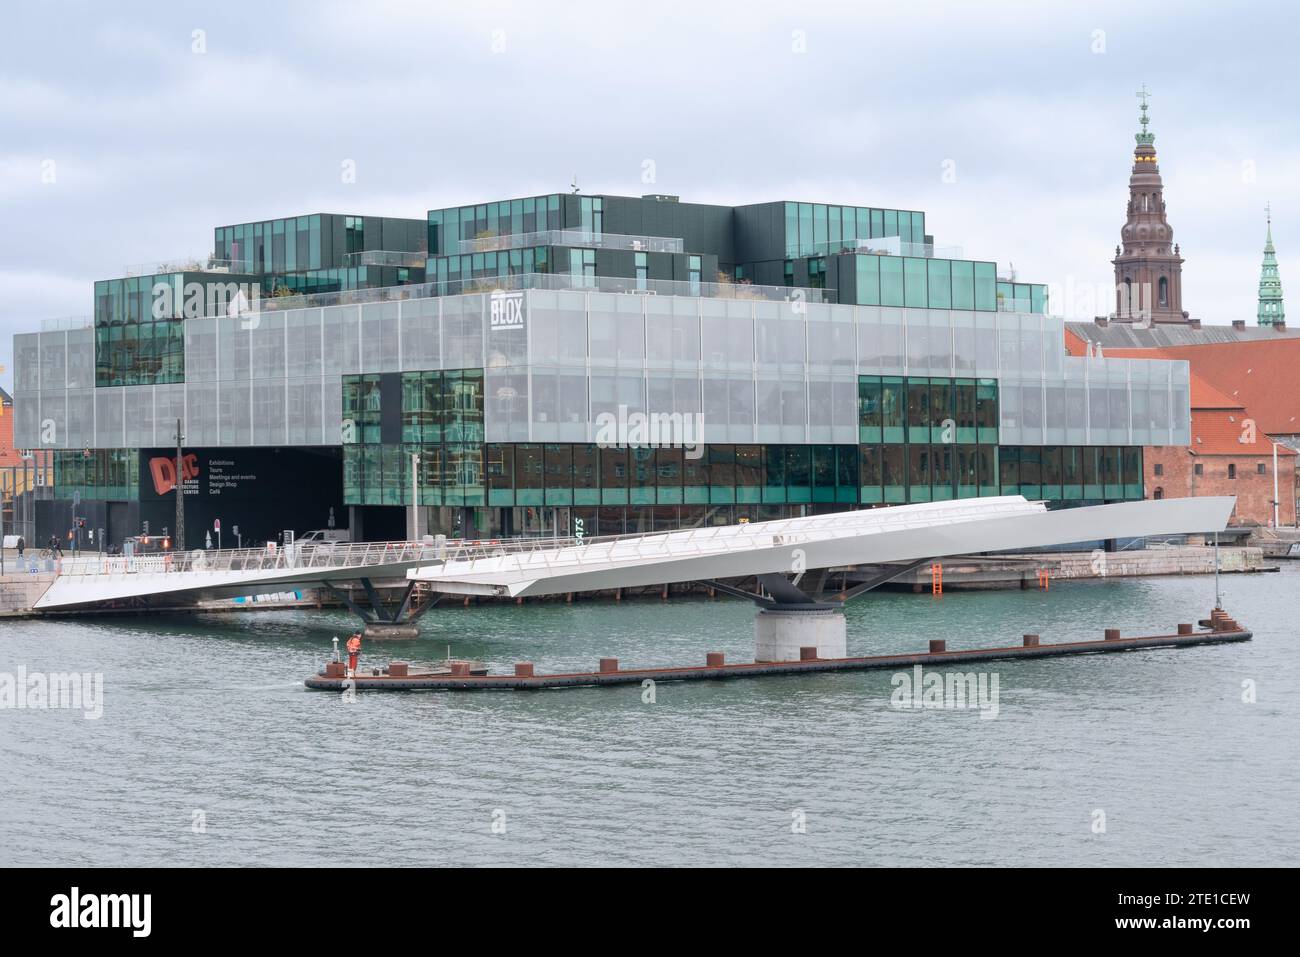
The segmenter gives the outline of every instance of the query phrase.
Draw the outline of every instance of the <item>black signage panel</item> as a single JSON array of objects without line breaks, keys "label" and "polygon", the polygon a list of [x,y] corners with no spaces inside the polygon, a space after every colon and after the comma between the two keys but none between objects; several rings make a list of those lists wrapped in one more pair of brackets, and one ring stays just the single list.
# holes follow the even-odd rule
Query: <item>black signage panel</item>
[{"label": "black signage panel", "polygon": [[[221,546],[234,547],[240,539],[245,546],[276,540],[286,528],[298,533],[330,527],[331,513],[337,528],[348,527],[347,510],[343,504],[341,450],[332,449],[183,448],[181,457],[180,476],[185,498],[186,548],[204,547],[206,534],[211,533],[214,547],[218,543],[213,524],[221,522]],[[140,512],[156,533],[175,524],[175,499],[178,474],[175,449],[157,448],[140,450]],[[239,526],[239,540],[233,532]]]}]

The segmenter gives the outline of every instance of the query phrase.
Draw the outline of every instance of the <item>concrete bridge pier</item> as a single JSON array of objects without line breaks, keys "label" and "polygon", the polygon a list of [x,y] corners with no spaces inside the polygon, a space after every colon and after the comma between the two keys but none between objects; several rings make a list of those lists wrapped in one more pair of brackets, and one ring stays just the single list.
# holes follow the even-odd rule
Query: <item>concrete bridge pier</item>
[{"label": "concrete bridge pier", "polygon": [[846,620],[843,612],[836,606],[813,607],[777,606],[761,610],[754,618],[755,661],[762,662],[797,661],[801,659],[801,649],[813,646],[816,650],[816,657],[822,659],[846,657]]}]

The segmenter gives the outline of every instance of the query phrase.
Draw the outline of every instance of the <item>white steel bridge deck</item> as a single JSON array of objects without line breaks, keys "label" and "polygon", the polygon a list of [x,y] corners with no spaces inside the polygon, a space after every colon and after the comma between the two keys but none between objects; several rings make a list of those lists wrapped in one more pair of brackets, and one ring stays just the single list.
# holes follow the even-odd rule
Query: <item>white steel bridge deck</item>
[{"label": "white steel bridge deck", "polygon": [[1224,530],[1235,501],[1232,497],[1169,499],[1054,510],[1016,495],[831,513],[816,516],[599,539],[517,539],[487,542],[296,544],[280,549],[204,550],[129,558],[97,556],[65,558],[53,583],[35,604],[36,611],[84,609],[140,600],[177,604],[368,579],[409,579],[438,592],[519,597],[714,579],[797,573],[807,570],[858,564],[896,564],[969,553],[1013,550],[1113,538]]},{"label": "white steel bridge deck", "polygon": [[75,609],[144,598],[169,599],[175,603],[242,596],[365,579],[403,579],[409,569],[450,558],[548,547],[554,543],[530,539],[504,542],[450,542],[429,544],[404,542],[294,544],[273,550],[260,548],[185,551],[127,557],[90,554],[66,557],[56,564],[57,577],[35,606],[37,610]]},{"label": "white steel bridge deck", "polygon": [[961,554],[1015,550],[1115,538],[1222,531],[1236,501],[1231,497],[1169,499],[1052,510],[1016,495],[842,512],[798,518],[567,543],[541,549],[494,554],[466,554],[415,569],[407,576],[441,592],[522,597],[713,579],[785,574],[844,565],[904,563]]}]

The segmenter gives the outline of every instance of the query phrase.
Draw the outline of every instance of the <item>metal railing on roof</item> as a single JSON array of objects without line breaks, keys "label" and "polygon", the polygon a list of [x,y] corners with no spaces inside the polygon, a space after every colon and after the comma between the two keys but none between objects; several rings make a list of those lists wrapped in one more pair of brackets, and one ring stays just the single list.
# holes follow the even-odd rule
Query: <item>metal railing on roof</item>
[{"label": "metal railing on roof", "polygon": [[190,257],[164,261],[128,265],[124,267],[124,277],[129,278],[144,276],[194,272],[203,273],[230,273],[251,274],[252,262],[247,260],[218,259],[211,256],[205,257]]},{"label": "metal railing on roof", "polygon": [[812,255],[822,256],[845,253],[959,260],[963,259],[963,248],[959,246],[942,247],[926,243],[905,242],[898,236],[885,237],[860,238],[837,240],[812,244]]},{"label": "metal railing on roof", "polygon": [[834,289],[759,285],[740,282],[721,283],[700,281],[639,279],[630,277],[595,277],[577,276],[567,273],[516,273],[500,276],[418,283],[325,293],[263,298],[256,306],[259,311],[278,311],[346,305],[363,304],[531,289],[602,292],[641,295],[654,295],[778,301],[796,300],[817,303],[833,301]]},{"label": "metal railing on roof", "polygon": [[89,315],[49,318],[41,321],[41,332],[53,332],[82,329],[92,327],[94,323],[93,316]]},{"label": "metal railing on roof", "polygon": [[364,250],[343,255],[341,262],[344,268],[350,268],[366,266],[425,267],[427,254],[421,251],[381,250]]},{"label": "metal railing on roof", "polygon": [[588,247],[648,252],[681,253],[685,251],[682,238],[616,234],[583,230],[556,229],[524,233],[512,233],[459,240],[459,253],[474,253],[543,246],[563,246]]}]

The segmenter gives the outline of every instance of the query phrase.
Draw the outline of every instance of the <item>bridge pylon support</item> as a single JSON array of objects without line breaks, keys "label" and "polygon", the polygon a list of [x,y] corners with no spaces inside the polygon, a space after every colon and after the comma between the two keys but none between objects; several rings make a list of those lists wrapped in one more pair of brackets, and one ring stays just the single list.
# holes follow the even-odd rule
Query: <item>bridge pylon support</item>
[{"label": "bridge pylon support", "polygon": [[799,606],[778,605],[760,610],[754,618],[755,662],[800,661],[802,648],[814,647],[818,659],[842,658],[847,656],[846,639],[846,618],[838,606]]},{"label": "bridge pylon support", "polygon": [[419,629],[416,621],[427,611],[437,603],[437,597],[418,607],[412,609],[412,601],[415,596],[416,582],[408,582],[397,608],[389,610],[385,605],[370,579],[364,577],[359,579],[372,607],[368,610],[361,606],[332,582],[321,582],[325,587],[345,604],[362,622],[362,638],[387,641],[398,640],[413,640],[419,637]]}]

